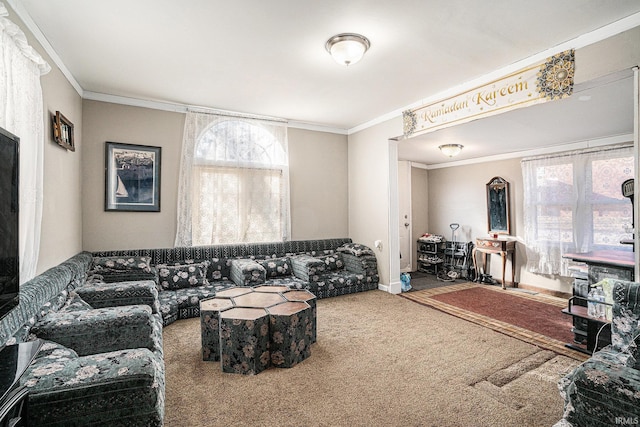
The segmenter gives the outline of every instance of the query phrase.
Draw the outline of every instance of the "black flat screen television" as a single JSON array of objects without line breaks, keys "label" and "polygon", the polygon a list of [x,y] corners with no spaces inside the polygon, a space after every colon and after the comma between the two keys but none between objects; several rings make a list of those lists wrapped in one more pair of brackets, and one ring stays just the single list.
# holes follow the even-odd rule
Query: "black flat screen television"
[{"label": "black flat screen television", "polygon": [[19,300],[19,163],[19,138],[0,127],[0,319],[18,304]]}]

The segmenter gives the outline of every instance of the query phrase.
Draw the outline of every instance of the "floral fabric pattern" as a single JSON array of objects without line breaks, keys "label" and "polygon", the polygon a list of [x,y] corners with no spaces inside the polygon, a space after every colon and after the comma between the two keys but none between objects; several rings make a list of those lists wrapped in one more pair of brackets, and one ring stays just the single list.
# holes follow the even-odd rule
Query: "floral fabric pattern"
[{"label": "floral fabric pattern", "polygon": [[336,249],[339,252],[348,253],[352,255],[358,256],[367,255],[375,255],[373,251],[368,247],[364,245],[355,243],[346,243]]},{"label": "floral fabric pattern", "polygon": [[636,340],[640,331],[640,283],[608,279],[613,281],[611,288],[612,299],[614,303],[612,313],[612,344],[597,352],[593,356],[560,380],[558,386],[566,404],[562,422],[577,426],[619,425],[621,420],[640,420],[640,372],[637,360],[639,355]]},{"label": "floral fabric pattern", "polygon": [[283,257],[281,258],[274,258],[257,261],[265,270],[266,278],[271,278],[284,276],[288,276],[292,274],[291,261],[289,257]]},{"label": "floral fabric pattern", "polygon": [[199,286],[208,285],[207,274],[207,270],[210,263],[207,261],[199,263],[176,265],[157,265],[159,281],[159,285],[161,289],[169,290],[173,290]]},{"label": "floral fabric pattern", "polygon": [[150,425],[161,426],[164,414],[164,363],[147,349],[131,349],[81,357],[67,357],[62,355],[69,349],[58,348],[46,349],[44,355],[38,355],[36,361],[27,369],[20,382],[29,389],[29,407],[27,425],[67,424],[84,425],[99,423],[111,425]]},{"label": "floral fabric pattern", "polygon": [[334,253],[336,254],[325,255],[317,258],[323,261],[326,267],[324,271],[333,271],[340,270],[344,268],[344,264],[343,259],[341,253]]},{"label": "floral fabric pattern", "polygon": [[254,320],[220,319],[220,358],[223,372],[250,375],[257,374],[268,368],[270,362],[269,343],[269,316],[265,311],[265,315]]},{"label": "floral fabric pattern", "polygon": [[150,306],[153,313],[159,313],[158,294],[158,290],[154,281],[147,280],[141,281],[127,281],[114,283],[94,282],[88,285],[77,287],[76,292],[93,308],[99,308],[119,306],[144,304]]},{"label": "floral fabric pattern", "polygon": [[269,329],[270,333],[271,346],[270,350],[271,364],[276,367],[286,368],[290,368],[301,362],[310,356],[313,333],[312,308],[304,302],[306,308],[296,313],[289,315],[269,315],[270,325]]},{"label": "floral fabric pattern", "polygon": [[264,267],[254,260],[248,259],[240,259],[238,260],[233,260],[231,264],[231,278],[234,283],[239,286],[255,286],[264,283],[266,279],[266,271]]},{"label": "floral fabric pattern", "polygon": [[122,349],[144,347],[154,351],[159,345],[154,339],[154,325],[156,321],[151,312],[151,308],[145,305],[132,306],[116,307],[77,311],[63,311],[55,313],[50,313],[32,327],[31,332],[37,337],[45,340],[54,341],[75,350],[80,356]]}]

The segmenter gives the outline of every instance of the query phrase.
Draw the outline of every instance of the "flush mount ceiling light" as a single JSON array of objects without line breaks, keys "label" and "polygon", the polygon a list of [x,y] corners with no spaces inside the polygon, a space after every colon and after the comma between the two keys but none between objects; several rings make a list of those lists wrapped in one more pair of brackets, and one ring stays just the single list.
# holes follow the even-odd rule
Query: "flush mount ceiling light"
[{"label": "flush mount ceiling light", "polygon": [[463,145],[459,144],[445,144],[438,147],[443,154],[449,157],[453,157],[457,155],[462,151]]},{"label": "flush mount ceiling light", "polygon": [[347,66],[357,63],[363,56],[370,46],[370,41],[365,37],[361,35],[352,33],[342,33],[332,37],[326,42],[325,47],[337,63]]}]

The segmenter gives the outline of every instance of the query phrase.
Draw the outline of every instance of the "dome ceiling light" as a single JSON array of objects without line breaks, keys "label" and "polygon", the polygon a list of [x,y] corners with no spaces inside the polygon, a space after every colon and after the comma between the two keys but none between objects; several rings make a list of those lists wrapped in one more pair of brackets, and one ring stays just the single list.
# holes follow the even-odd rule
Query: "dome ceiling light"
[{"label": "dome ceiling light", "polygon": [[362,58],[364,54],[370,47],[370,41],[365,37],[361,35],[352,33],[342,33],[332,37],[326,42],[325,47],[337,63],[347,66],[355,64]]},{"label": "dome ceiling light", "polygon": [[463,145],[459,144],[445,144],[438,147],[443,154],[449,157],[453,157],[457,155],[462,151]]}]

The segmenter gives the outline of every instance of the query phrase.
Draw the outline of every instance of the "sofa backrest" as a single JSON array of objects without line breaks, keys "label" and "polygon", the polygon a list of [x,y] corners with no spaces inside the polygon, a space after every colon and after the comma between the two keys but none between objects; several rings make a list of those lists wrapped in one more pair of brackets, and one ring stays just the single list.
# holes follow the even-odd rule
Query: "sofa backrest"
[{"label": "sofa backrest", "polygon": [[51,310],[57,310],[64,300],[58,301],[61,292],[74,288],[83,283],[91,260],[91,254],[87,252],[81,252],[62,263],[53,267],[21,285],[19,292],[20,304],[0,320],[0,347],[4,346],[12,337],[33,324],[42,316],[44,311]]},{"label": "sofa backrest", "polygon": [[[98,257],[127,256],[150,256],[152,265],[181,263],[186,260],[191,260],[198,262],[217,259],[224,260],[238,258],[256,258],[277,257],[289,254],[298,254],[302,253],[317,254],[327,251],[334,251],[343,244],[352,242],[351,238],[332,238],[334,239],[295,240],[282,242],[248,243],[202,246],[152,249],[135,249],[93,252],[92,255]],[[230,277],[230,264],[221,263],[222,277]],[[208,280],[215,280],[211,275],[213,268],[209,268]]]}]

